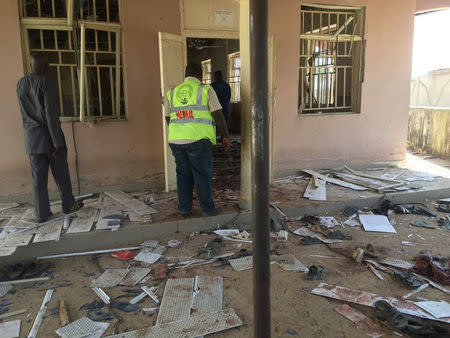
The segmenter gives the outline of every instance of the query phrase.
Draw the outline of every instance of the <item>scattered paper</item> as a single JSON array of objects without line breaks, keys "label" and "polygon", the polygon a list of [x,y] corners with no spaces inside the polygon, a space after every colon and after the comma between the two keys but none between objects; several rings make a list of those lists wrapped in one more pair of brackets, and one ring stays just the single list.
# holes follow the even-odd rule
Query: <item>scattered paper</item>
[{"label": "scattered paper", "polygon": [[[250,240],[238,238],[241,234],[241,232],[237,229],[218,229],[220,230],[215,230],[214,233],[222,237],[227,240],[239,242],[248,243],[252,243],[252,241]],[[246,231],[244,232],[248,234]]]},{"label": "scattered paper", "polygon": [[94,222],[93,221],[88,219],[77,218],[72,221],[72,222],[68,230],[67,229],[67,233],[74,233],[89,232],[92,228]]},{"label": "scattered paper", "polygon": [[162,256],[163,252],[165,251],[165,247],[160,245],[157,245],[157,247],[153,249],[151,248],[146,248],[142,249],[140,253],[133,259],[136,261],[138,261],[143,262],[149,264],[153,264],[157,262]]},{"label": "scattered paper", "polygon": [[397,233],[396,232],[396,231],[392,225],[390,223],[387,217],[382,215],[359,215],[360,221],[365,231],[372,232]]},{"label": "scattered paper", "polygon": [[60,219],[53,222],[40,226],[36,231],[35,237],[33,242],[35,243],[39,242],[52,241],[59,241],[63,224],[63,221]]},{"label": "scattered paper", "polygon": [[319,223],[324,227],[328,228],[332,228],[337,225],[342,225],[333,217],[319,217]]},{"label": "scattered paper", "polygon": [[293,233],[300,236],[307,237],[311,237],[316,238],[323,242],[324,243],[330,244],[335,243],[340,243],[343,241],[341,240],[329,239],[324,236],[321,234],[315,232],[305,227],[301,227],[303,228],[296,229]]},{"label": "scattered paper", "polygon": [[318,187],[315,186],[315,182],[314,177],[311,177],[310,181],[304,193],[303,197],[308,199],[310,200],[325,201],[326,199],[326,182],[323,180],[317,179],[318,185]]}]

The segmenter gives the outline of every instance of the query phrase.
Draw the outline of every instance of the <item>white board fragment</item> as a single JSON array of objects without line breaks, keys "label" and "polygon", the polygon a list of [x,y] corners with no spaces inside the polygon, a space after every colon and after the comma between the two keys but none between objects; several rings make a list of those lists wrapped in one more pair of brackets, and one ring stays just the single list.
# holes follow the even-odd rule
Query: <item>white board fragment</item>
[{"label": "white board fragment", "polygon": [[432,315],[437,318],[442,318],[449,317],[450,319],[450,304],[444,301],[424,301],[422,302],[415,302],[416,305],[425,310]]},{"label": "white board fragment", "polygon": [[359,215],[359,218],[362,225],[365,231],[372,232],[395,233],[396,233],[396,231],[394,227],[390,224],[389,220],[386,216],[380,215]]},{"label": "white board fragment", "polygon": [[19,320],[13,320],[15,321],[11,321],[0,323],[0,337],[3,338],[16,338],[20,336],[20,329],[21,321]]},{"label": "white board fragment", "polygon": [[128,269],[107,269],[104,273],[92,282],[91,287],[92,288],[105,288],[117,286],[125,277],[129,271]]},{"label": "white board fragment", "polygon": [[313,177],[312,177],[304,193],[303,197],[309,199],[309,200],[324,201],[326,200],[326,181],[319,179],[317,179],[318,183],[318,187],[315,186],[315,182]]},{"label": "white board fragment", "polygon": [[35,237],[33,242],[35,243],[39,242],[52,241],[59,241],[62,227],[64,222],[60,219],[53,222],[40,226],[36,231]]},{"label": "white board fragment", "polygon": [[190,317],[193,294],[194,278],[179,278],[175,279],[168,279],[165,288],[157,320],[155,325],[160,325],[176,321],[182,319],[187,319]]},{"label": "white board fragment", "polygon": [[76,233],[89,232],[92,228],[94,222],[93,221],[89,219],[79,218],[75,218],[72,222],[68,230],[67,229],[67,233]]}]

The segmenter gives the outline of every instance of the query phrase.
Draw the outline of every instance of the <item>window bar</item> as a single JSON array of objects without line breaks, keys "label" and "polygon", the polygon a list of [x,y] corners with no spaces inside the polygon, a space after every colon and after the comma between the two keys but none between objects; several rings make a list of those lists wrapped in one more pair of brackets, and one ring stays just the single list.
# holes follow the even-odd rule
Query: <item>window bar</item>
[{"label": "window bar", "polygon": [[100,116],[103,116],[103,111],[102,98],[102,94],[100,78],[100,67],[96,67],[97,73],[97,78],[98,90],[99,104],[100,112]]},{"label": "window bar", "polygon": [[331,34],[331,24],[330,17],[331,19],[331,14],[328,13],[328,33]]},{"label": "window bar", "polygon": [[55,0],[52,0],[52,17],[56,18],[54,17],[56,17],[55,4]]},{"label": "window bar", "polygon": [[109,0],[106,0],[106,14],[107,22],[110,22],[110,18],[109,7]]},{"label": "window bar", "polygon": [[322,30],[322,21],[323,13],[319,13],[319,34],[321,34]]},{"label": "window bar", "polygon": [[79,79],[80,101],[80,120],[81,122],[85,121],[85,108],[84,104],[85,98],[85,82],[84,82],[86,70],[85,67],[85,24],[81,23],[80,46],[81,51],[80,52],[80,74]]},{"label": "window bar", "polygon": [[[309,102],[310,108],[313,108],[312,101],[312,94],[314,86],[313,85],[314,81],[312,69],[312,64],[310,66],[308,62],[309,80]],[[312,45],[312,41],[310,44],[309,42],[309,47],[311,50]],[[312,62],[312,58],[311,61]]]},{"label": "window bar", "polygon": [[344,78],[343,93],[343,105],[345,108],[346,104],[346,92],[347,94],[346,89],[346,72],[347,68],[345,66],[343,69],[344,74]]},{"label": "window bar", "polygon": [[43,31],[42,29],[38,31],[40,31],[40,44],[41,48],[39,49],[43,50],[44,48],[44,42],[43,35]]},{"label": "window bar", "polygon": [[70,68],[71,72],[71,76],[72,90],[73,101],[74,105],[73,104],[74,116],[78,115],[77,114],[77,102],[76,98],[75,81],[74,72],[74,68],[72,65]]},{"label": "window bar", "polygon": [[110,79],[111,98],[112,107],[112,111],[114,116],[118,116],[117,115],[115,108],[115,98],[114,87],[113,72],[113,68],[111,67],[109,67]]},{"label": "window bar", "polygon": [[[353,38],[356,34],[356,29],[357,23],[355,22],[354,24],[352,38],[350,45],[349,52],[348,50],[348,55],[351,55],[354,39]],[[347,52],[346,53],[347,55]]]},{"label": "window bar", "polygon": [[67,0],[67,6],[66,10],[67,18],[67,25],[71,27],[73,26],[73,20],[74,12],[73,14],[74,8],[74,0]]},{"label": "window bar", "polygon": [[335,109],[337,109],[338,97],[338,78],[339,68],[340,67],[336,66],[335,84]]},{"label": "window bar", "polygon": [[116,34],[116,98],[115,96],[116,102],[116,110],[117,118],[120,119],[121,109],[120,105],[121,93],[121,46],[120,42],[121,40],[120,31],[117,31]]},{"label": "window bar", "polygon": [[97,21],[97,17],[96,4],[96,0],[92,0],[93,2],[93,11],[94,21]]},{"label": "window bar", "polygon": [[64,116],[64,111],[62,95],[61,75],[60,68],[60,64],[62,64],[61,54],[61,50],[60,52],[58,42],[57,35],[57,31],[55,30],[52,32],[54,33],[55,45],[58,55],[58,64],[56,65],[58,82],[59,99],[60,103],[60,110],[61,116]]},{"label": "window bar", "polygon": [[41,0],[37,0],[38,12],[38,17],[41,17],[42,13],[41,15]]}]

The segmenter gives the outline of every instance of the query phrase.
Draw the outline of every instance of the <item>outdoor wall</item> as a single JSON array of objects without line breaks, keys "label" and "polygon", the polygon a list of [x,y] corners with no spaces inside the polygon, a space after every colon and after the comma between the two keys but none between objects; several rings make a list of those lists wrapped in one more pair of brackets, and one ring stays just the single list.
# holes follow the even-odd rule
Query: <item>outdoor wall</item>
[{"label": "outdoor wall", "polygon": [[424,76],[415,78],[411,82],[411,96],[410,105],[413,107],[445,107],[450,109],[450,69],[439,70],[433,71]]},{"label": "outdoor wall", "polygon": [[392,161],[404,159],[406,150],[408,121],[414,16],[416,0],[392,1],[377,0],[339,1],[314,1],[325,4],[366,6],[366,17],[365,38],[367,42],[365,62],[365,78],[362,88],[361,114],[300,115],[297,113],[298,101],[298,70],[299,62],[300,2],[295,0],[286,0],[282,1],[270,0],[269,32],[275,35],[275,89],[273,133],[275,176],[307,167],[334,167],[348,163],[366,163],[376,161]]},{"label": "outdoor wall", "polygon": [[[154,0],[123,1],[123,32],[124,66],[126,104],[128,121],[100,122],[93,125],[75,122],[73,127],[78,150],[78,163],[80,180],[82,189],[105,186],[133,186],[137,188],[145,186],[163,187],[163,146],[159,64],[158,31],[168,32],[176,34],[180,33],[179,0],[167,0],[163,2]],[[24,150],[23,131],[21,119],[16,97],[16,83],[23,75],[22,53],[17,0],[2,0],[0,15],[1,20],[0,39],[4,45],[0,58],[0,109],[2,120],[0,129],[0,197],[24,195],[28,197],[31,190],[29,162]],[[64,123],[63,128],[69,148],[69,162],[73,184],[75,185],[75,167],[72,128],[71,123]]]},{"label": "outdoor wall", "polygon": [[450,1],[448,0],[416,0],[416,11],[417,13],[429,11],[446,8],[450,8]]},{"label": "outdoor wall", "polygon": [[408,144],[410,148],[416,151],[421,151],[444,158],[450,158],[450,109],[428,108],[411,108],[409,122]]}]

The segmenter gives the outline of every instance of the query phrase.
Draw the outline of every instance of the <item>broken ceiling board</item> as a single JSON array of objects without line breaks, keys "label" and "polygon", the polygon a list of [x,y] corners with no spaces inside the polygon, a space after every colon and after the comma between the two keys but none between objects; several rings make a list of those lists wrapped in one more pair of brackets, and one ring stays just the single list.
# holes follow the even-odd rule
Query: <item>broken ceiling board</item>
[{"label": "broken ceiling board", "polygon": [[379,181],[373,180],[375,179],[366,178],[349,174],[339,173],[335,173],[334,175],[338,177],[340,179],[346,182],[366,187],[367,188],[377,191],[380,189],[386,189],[388,186]]},{"label": "broken ceiling board", "polygon": [[444,301],[424,301],[420,302],[415,302],[416,305],[423,309],[437,318],[450,318],[450,304]]},{"label": "broken ceiling board", "polygon": [[40,226],[37,228],[36,232],[33,243],[41,242],[52,241],[59,241],[63,224],[63,220],[56,220],[56,221]]},{"label": "broken ceiling board", "polygon": [[355,324],[358,329],[370,331],[375,330],[369,334],[372,337],[380,337],[382,336],[381,332],[385,332],[386,328],[376,321],[368,317],[347,304],[343,304],[335,308],[336,311],[343,316]]},{"label": "broken ceiling board", "polygon": [[235,271],[243,271],[248,270],[253,268],[253,257],[251,256],[247,256],[245,257],[240,258],[236,259],[233,259],[229,260],[229,262],[232,267]]},{"label": "broken ceiling board", "polygon": [[122,223],[121,219],[100,219],[96,224],[96,230],[109,230],[113,231],[118,229],[119,227],[120,229],[121,221]]},{"label": "broken ceiling board", "polygon": [[329,244],[337,243],[341,243],[344,241],[335,239],[329,239],[327,238],[321,234],[315,232],[308,228],[304,227],[298,229],[296,229],[293,233],[300,236],[307,237],[317,238],[318,239],[324,243]]},{"label": "broken ceiling board", "polygon": [[[31,240],[36,230],[35,228],[30,228],[32,229],[24,230],[19,230],[11,232],[5,233],[5,237],[3,237],[1,241],[1,245],[4,247],[10,247],[27,246]],[[5,232],[5,230],[1,233]]]},{"label": "broken ceiling board", "polygon": [[396,233],[396,231],[394,227],[390,224],[389,220],[386,216],[382,215],[359,215],[359,218],[362,225],[365,231],[372,232],[392,233]]},{"label": "broken ceiling board", "polygon": [[154,248],[143,248],[139,254],[135,256],[134,260],[137,261],[143,262],[149,264],[153,264],[161,258],[166,248],[165,246],[158,245]]},{"label": "broken ceiling board", "polygon": [[156,324],[156,325],[160,325],[182,319],[187,319],[190,317],[193,293],[194,278],[178,278],[176,279],[168,279],[165,288]]},{"label": "broken ceiling board", "polygon": [[420,308],[411,301],[405,300],[400,300],[395,298],[382,296],[364,291],[351,289],[343,287],[331,285],[324,283],[321,283],[310,293],[330,298],[367,306],[374,307],[375,302],[382,300],[387,302],[392,306],[402,313],[426,319],[430,319],[450,323],[450,318],[443,318],[437,319]]},{"label": "broken ceiling board", "polygon": [[194,284],[194,288],[195,292],[192,304],[192,309],[197,311],[201,313],[217,312],[222,310],[223,298],[223,277],[212,277],[196,276]]},{"label": "broken ceiling board", "polygon": [[2,212],[6,210],[14,208],[19,206],[19,204],[14,202],[12,203],[0,203],[0,212]]},{"label": "broken ceiling board", "polygon": [[188,318],[184,318],[170,323],[164,324],[111,336],[108,338],[163,338],[192,338],[204,336],[237,327],[242,326],[242,322],[233,309],[229,308],[218,312],[201,314]]},{"label": "broken ceiling board", "polygon": [[282,269],[286,271],[299,272],[308,272],[309,268],[299,261],[295,256],[291,254],[286,254],[288,255],[272,256],[271,257],[271,261],[273,261],[277,263]]},{"label": "broken ceiling board", "polygon": [[130,286],[134,286],[136,285],[145,277],[150,273],[151,269],[147,268],[131,267],[128,273],[124,279],[119,283],[122,285]]},{"label": "broken ceiling board", "polygon": [[2,297],[6,294],[12,289],[12,285],[10,284],[0,284],[0,297]]},{"label": "broken ceiling board", "polygon": [[310,180],[310,181],[304,193],[303,197],[309,199],[309,200],[324,201],[326,200],[326,181],[318,179],[317,180],[317,184],[318,186],[316,188],[316,183],[314,179],[314,175]]},{"label": "broken ceiling board", "polygon": [[129,271],[128,269],[107,269],[104,273],[92,282],[91,287],[92,288],[105,288],[117,286],[125,277]]},{"label": "broken ceiling board", "polygon": [[92,228],[93,224],[93,220],[81,218],[75,218],[72,222],[69,228],[68,227],[67,233],[76,233],[89,232]]},{"label": "broken ceiling board", "polygon": [[[17,247],[13,246],[9,246],[11,247],[0,247],[0,257],[9,256],[13,254],[16,251]],[[0,246],[2,242],[0,240]]]},{"label": "broken ceiling board", "polygon": [[389,257],[379,262],[381,263],[381,264],[398,268],[408,270],[414,267],[414,264],[411,263],[400,259],[390,258]]},{"label": "broken ceiling board", "polygon": [[90,336],[96,333],[100,328],[99,323],[95,322],[90,319],[86,317],[83,317],[55,331],[61,338],[73,338],[77,337],[78,338]]},{"label": "broken ceiling board", "polygon": [[27,222],[23,220],[18,218],[17,216],[13,216],[9,221],[6,226],[7,227],[11,229],[29,229],[34,228],[36,224],[34,223]]},{"label": "broken ceiling board", "polygon": [[148,215],[149,214],[158,213],[157,210],[147,205],[143,202],[131,197],[127,194],[121,191],[110,191],[104,193],[126,207],[128,209],[133,211],[142,216]]},{"label": "broken ceiling board", "polygon": [[365,187],[359,186],[354,184],[348,183],[337,179],[331,178],[316,172],[312,170],[302,170],[306,173],[312,176],[315,176],[324,181],[337,185],[355,190],[360,191],[365,191],[368,189]]},{"label": "broken ceiling board", "polygon": [[3,338],[13,338],[20,337],[20,331],[21,321],[19,320],[13,320],[15,321],[11,321],[0,323],[0,337]]}]

